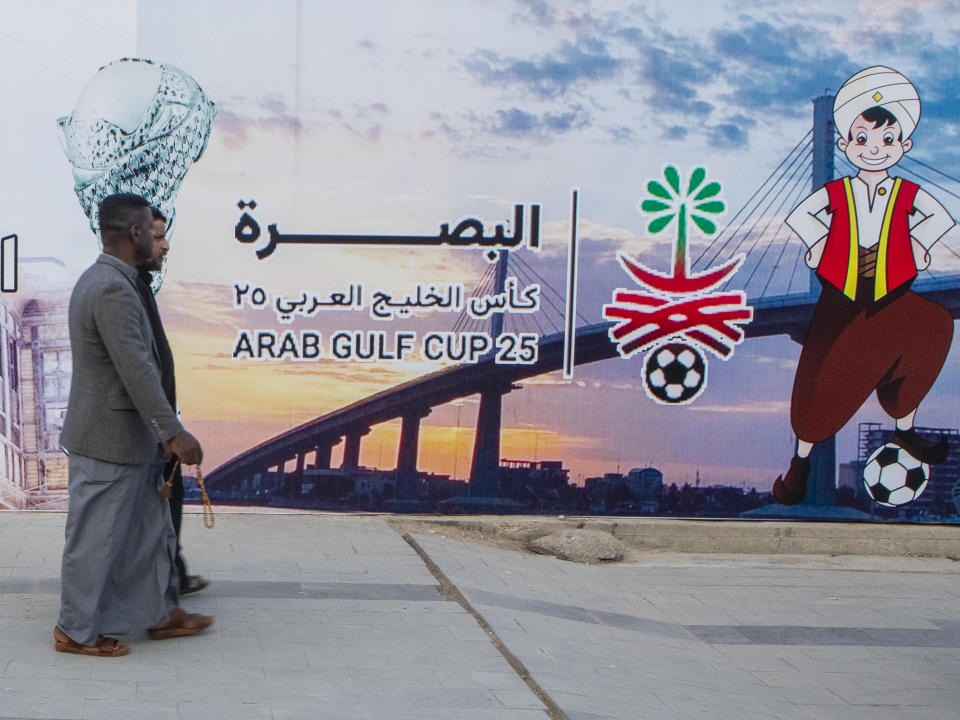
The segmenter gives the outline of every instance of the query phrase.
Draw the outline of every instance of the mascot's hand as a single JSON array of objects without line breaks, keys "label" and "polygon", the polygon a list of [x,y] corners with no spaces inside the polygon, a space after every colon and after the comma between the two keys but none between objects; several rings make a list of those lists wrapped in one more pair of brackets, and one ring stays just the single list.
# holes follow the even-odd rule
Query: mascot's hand
[{"label": "mascot's hand", "polygon": [[809,247],[807,252],[805,255],[805,261],[809,268],[815,269],[819,266],[826,243],[825,244],[825,237],[818,241],[813,245]]},{"label": "mascot's hand", "polygon": [[911,242],[915,265],[918,271],[921,271],[927,268],[930,264],[931,260],[931,253],[917,241],[911,237]]}]

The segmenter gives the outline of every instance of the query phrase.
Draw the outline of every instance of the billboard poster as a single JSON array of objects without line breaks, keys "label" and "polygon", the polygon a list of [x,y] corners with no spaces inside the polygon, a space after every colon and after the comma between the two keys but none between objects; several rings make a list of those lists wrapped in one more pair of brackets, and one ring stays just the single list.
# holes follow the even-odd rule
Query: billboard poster
[{"label": "billboard poster", "polygon": [[[701,3],[509,0],[401,3],[100,1],[74,7],[17,2],[3,5],[0,239],[0,508],[64,509],[67,467],[59,442],[72,374],[67,312],[72,284],[98,256],[97,202],[114,191],[141,193],[166,217],[169,252],[152,285],[173,351],[181,419],[203,444],[205,485],[214,503],[264,508],[440,513],[531,513],[934,522],[960,522],[960,353],[952,337],[960,298],[960,196],[957,34],[950,3],[775,2],[736,7]],[[197,500],[196,469],[187,469],[188,495]]]}]

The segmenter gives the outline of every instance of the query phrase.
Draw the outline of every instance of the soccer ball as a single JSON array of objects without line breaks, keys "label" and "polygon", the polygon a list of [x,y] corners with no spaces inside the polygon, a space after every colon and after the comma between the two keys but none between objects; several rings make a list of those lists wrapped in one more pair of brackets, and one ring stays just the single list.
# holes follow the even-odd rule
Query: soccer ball
[{"label": "soccer ball", "polygon": [[649,396],[656,401],[665,404],[686,404],[695,399],[706,386],[706,362],[702,354],[695,348],[681,342],[671,342],[656,347],[649,352],[646,358],[644,368],[645,387]]},{"label": "soccer ball", "polygon": [[919,497],[927,485],[930,473],[929,466],[912,457],[906,450],[893,443],[887,443],[873,452],[868,459],[863,472],[863,478],[867,492],[877,503],[889,507],[899,506],[912,501]]}]

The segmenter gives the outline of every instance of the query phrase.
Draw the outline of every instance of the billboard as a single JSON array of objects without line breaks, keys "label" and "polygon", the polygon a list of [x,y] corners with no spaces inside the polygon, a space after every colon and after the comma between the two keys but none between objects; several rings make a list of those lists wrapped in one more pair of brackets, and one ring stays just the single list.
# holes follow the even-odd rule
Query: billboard
[{"label": "billboard", "polygon": [[[808,340],[822,286],[841,297],[828,316],[901,308],[903,295],[935,304],[951,331],[960,269],[960,231],[945,219],[960,214],[956,165],[958,59],[945,4],[886,4],[863,17],[856,3],[774,3],[738,11],[695,3],[480,1],[409,3],[195,3],[142,1],[90,3],[67,14],[23,2],[5,5],[3,160],[0,224],[3,248],[0,504],[15,508],[65,506],[66,468],[58,439],[71,378],[66,306],[73,281],[98,256],[94,201],[110,190],[136,190],[169,218],[167,267],[153,285],[176,361],[178,398],[184,424],[204,445],[207,486],[216,503],[347,510],[630,514],[957,522],[956,488],[960,473],[960,375],[950,333],[909,319],[865,336]],[[864,124],[862,142],[855,121],[873,107],[887,108],[893,118]],[[836,198],[849,199],[842,239]],[[916,357],[934,366],[911,381]],[[873,145],[888,159],[889,166],[871,166]]]}]

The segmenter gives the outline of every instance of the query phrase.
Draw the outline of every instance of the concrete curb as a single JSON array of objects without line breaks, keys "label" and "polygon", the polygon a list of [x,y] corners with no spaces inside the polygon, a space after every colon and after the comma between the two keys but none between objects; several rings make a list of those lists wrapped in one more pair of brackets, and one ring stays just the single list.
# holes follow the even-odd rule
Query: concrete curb
[{"label": "concrete curb", "polygon": [[960,526],[875,523],[715,520],[660,518],[644,518],[504,516],[392,516],[391,523],[406,526],[416,524],[439,531],[445,527],[455,528],[474,540],[501,543],[526,543],[551,533],[577,528],[608,532],[633,550],[693,553],[751,554],[850,555],[941,558],[960,560]]},{"label": "concrete curb", "polygon": [[[936,558],[960,560],[960,525],[752,520],[571,516],[502,516],[480,515],[469,516],[407,515],[368,513],[337,513],[276,509],[261,513],[242,508],[217,506],[216,512],[226,514],[275,515],[284,514],[342,517],[382,517],[400,532],[439,532],[443,528],[454,528],[468,540],[517,549],[526,549],[528,543],[550,534],[576,528],[608,532],[633,551],[720,554],[809,555],[838,555]],[[8,511],[21,516],[48,514],[52,511]],[[188,506],[187,513],[199,512],[199,508]]]}]

